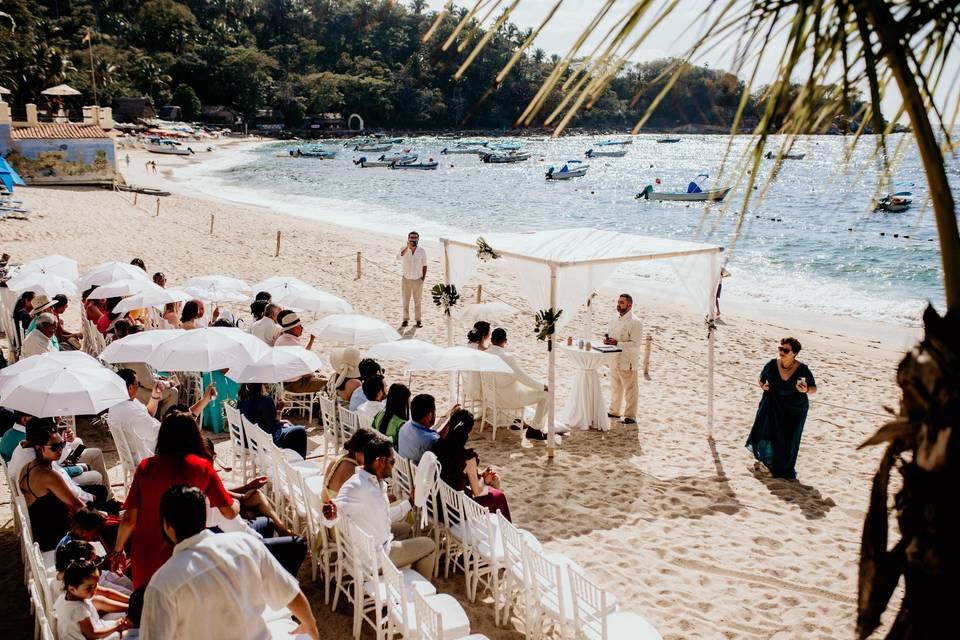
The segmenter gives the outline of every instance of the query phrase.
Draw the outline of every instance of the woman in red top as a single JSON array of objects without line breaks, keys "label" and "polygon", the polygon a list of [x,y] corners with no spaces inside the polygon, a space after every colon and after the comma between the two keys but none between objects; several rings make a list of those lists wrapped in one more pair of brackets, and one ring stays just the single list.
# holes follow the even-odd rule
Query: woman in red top
[{"label": "woman in red top", "polygon": [[159,509],[161,497],[170,488],[177,485],[189,485],[201,489],[207,497],[211,507],[216,508],[228,519],[236,517],[240,508],[226,490],[214,468],[204,445],[198,424],[192,414],[185,412],[174,412],[164,419],[159,429],[154,456],[141,461],[135,473],[123,507],[125,511],[121,521],[111,561],[113,571],[122,572],[127,563],[123,550],[131,536],[130,559],[134,589],[147,584],[152,576],[172,555],[173,547],[162,534]]}]

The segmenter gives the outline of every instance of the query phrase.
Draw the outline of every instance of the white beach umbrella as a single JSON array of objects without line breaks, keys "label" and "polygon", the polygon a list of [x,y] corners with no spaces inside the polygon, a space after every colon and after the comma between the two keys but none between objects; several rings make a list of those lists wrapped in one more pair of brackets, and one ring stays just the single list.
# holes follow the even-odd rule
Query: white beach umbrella
[{"label": "white beach umbrella", "polygon": [[50,96],[77,96],[81,95],[81,92],[65,84],[60,84],[41,91],[41,95]]},{"label": "white beach umbrella", "polygon": [[511,373],[512,369],[507,363],[497,356],[464,346],[442,348],[437,352],[429,354],[410,364],[404,371],[467,371],[482,372]]},{"label": "white beach umbrella", "polygon": [[498,301],[493,301],[489,302],[470,304],[462,308],[457,315],[460,322],[466,325],[471,325],[476,322],[481,320],[489,322],[502,321],[510,318],[518,314],[519,310],[508,304]]},{"label": "white beach umbrella", "polygon": [[114,313],[124,313],[136,309],[141,309],[149,307],[159,307],[170,303],[190,301],[195,297],[188,292],[175,288],[163,288],[158,286],[156,290],[148,290],[125,298],[114,307]]},{"label": "white beach umbrella", "polygon": [[37,271],[57,275],[72,281],[76,281],[79,277],[78,263],[71,258],[57,254],[51,254],[28,262],[21,266],[20,271],[21,274]]},{"label": "white beach umbrella", "polygon": [[379,360],[404,362],[405,363],[417,360],[442,350],[442,348],[426,341],[414,339],[402,339],[394,341],[386,342],[375,345],[363,353],[363,357]]},{"label": "white beach umbrella", "polygon": [[101,285],[92,290],[88,297],[95,300],[122,297],[149,292],[155,293],[163,290],[163,288],[149,280],[128,278]]},{"label": "white beach umbrella", "polygon": [[104,349],[99,358],[105,362],[111,363],[146,362],[156,349],[164,343],[186,332],[182,329],[164,329],[160,330],[145,331],[129,335],[113,341]]},{"label": "white beach umbrella", "polygon": [[277,383],[295,379],[323,368],[329,368],[328,363],[319,355],[302,347],[291,347],[271,347],[266,354],[255,362],[237,369],[231,369],[229,377],[239,383]]},{"label": "white beach umbrella", "polygon": [[208,327],[187,331],[158,346],[145,362],[159,370],[166,371],[181,371],[208,372],[223,369],[238,368],[252,363],[264,357],[270,348],[258,338],[237,328],[229,327]]},{"label": "white beach umbrella", "polygon": [[278,298],[297,290],[309,290],[314,288],[311,285],[295,277],[289,276],[272,276],[253,285],[251,289],[256,292],[265,291],[269,293],[274,298]]},{"label": "white beach umbrella", "polygon": [[226,288],[220,286],[213,283],[209,283],[203,286],[183,285],[182,290],[194,298],[215,303],[228,302],[240,302],[248,300],[250,296],[236,289]]},{"label": "white beach umbrella", "polygon": [[252,292],[251,288],[244,280],[221,275],[209,275],[189,278],[184,284],[184,288],[188,287],[205,288],[211,287],[217,289],[230,290],[244,292]]},{"label": "white beach umbrella", "polygon": [[4,95],[4,94],[8,95],[13,93],[10,90],[5,87],[0,86],[0,95]]},{"label": "white beach umbrella", "polygon": [[125,382],[114,372],[104,367],[94,368],[85,366],[79,367],[61,365],[57,367],[44,367],[31,370],[14,377],[3,385],[0,402],[3,406],[39,417],[79,415],[93,415],[129,399]]},{"label": "white beach umbrella", "polygon": [[42,369],[55,369],[66,367],[77,369],[88,368],[98,369],[102,367],[101,363],[89,355],[80,351],[55,351],[25,358],[0,370],[0,394],[2,394],[4,385],[18,376]]},{"label": "white beach umbrella", "polygon": [[38,294],[44,294],[51,298],[57,294],[72,295],[78,292],[75,282],[62,276],[41,270],[37,271],[22,272],[6,282],[9,290],[18,292],[25,291],[32,291]]},{"label": "white beach umbrella", "polygon": [[345,300],[327,292],[311,287],[307,289],[288,291],[285,295],[274,298],[273,302],[282,307],[300,311],[306,311],[331,314],[352,314],[353,310],[352,306]]},{"label": "white beach umbrella", "polygon": [[99,286],[126,279],[143,280],[150,281],[150,278],[144,270],[137,266],[127,263],[115,261],[110,261],[94,267],[86,272],[79,281],[80,290],[85,290],[91,286]]},{"label": "white beach umbrella", "polygon": [[356,314],[333,314],[319,320],[308,326],[306,331],[320,341],[342,343],[358,346],[365,346],[398,340],[402,337],[393,327],[378,319]]}]

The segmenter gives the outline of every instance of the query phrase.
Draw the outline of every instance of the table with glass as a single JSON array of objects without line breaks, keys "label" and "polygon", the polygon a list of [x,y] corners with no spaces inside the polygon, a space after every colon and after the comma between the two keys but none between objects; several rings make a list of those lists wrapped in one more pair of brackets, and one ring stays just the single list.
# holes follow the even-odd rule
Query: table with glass
[{"label": "table with glass", "polygon": [[[576,344],[569,346],[561,342],[557,348],[575,367],[571,392],[566,400],[563,414],[565,422],[570,428],[595,429],[602,431],[609,431],[609,420],[607,416],[607,410],[600,383],[599,371],[603,366],[611,364],[620,350],[604,351],[593,348],[589,351],[577,348]],[[591,346],[598,346],[603,343],[595,342]]]}]

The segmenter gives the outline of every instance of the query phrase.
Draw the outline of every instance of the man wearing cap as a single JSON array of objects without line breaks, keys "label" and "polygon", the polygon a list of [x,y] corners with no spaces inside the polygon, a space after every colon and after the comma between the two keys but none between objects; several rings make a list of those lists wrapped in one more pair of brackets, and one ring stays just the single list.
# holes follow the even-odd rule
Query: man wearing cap
[{"label": "man wearing cap", "polygon": [[421,316],[421,307],[423,286],[427,271],[427,257],[424,249],[418,246],[419,242],[419,234],[415,231],[411,231],[408,235],[407,243],[398,255],[402,265],[402,283],[403,317],[402,328],[409,325],[409,306],[410,298],[414,299],[416,322],[416,327],[422,327]]},{"label": "man wearing cap", "polygon": [[[277,316],[277,323],[281,332],[274,342],[274,347],[301,346],[300,341],[303,331],[303,327],[297,314],[291,310],[283,310]],[[322,390],[326,384],[326,379],[317,372],[305,375],[295,380],[284,382],[284,389],[291,393],[314,393]],[[311,334],[306,349],[311,350],[316,337]]]},{"label": "man wearing cap", "polygon": [[55,352],[59,350],[57,345],[54,344],[57,321],[54,315],[50,313],[42,313],[38,316],[34,329],[27,334],[23,341],[20,357],[25,358],[48,352]]}]

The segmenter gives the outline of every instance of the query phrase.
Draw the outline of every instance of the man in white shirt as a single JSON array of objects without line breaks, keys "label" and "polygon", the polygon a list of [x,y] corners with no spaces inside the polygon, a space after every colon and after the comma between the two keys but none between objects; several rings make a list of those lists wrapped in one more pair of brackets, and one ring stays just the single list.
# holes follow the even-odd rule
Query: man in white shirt
[{"label": "man in white shirt", "polygon": [[191,639],[214,640],[255,640],[271,637],[262,613],[267,608],[278,610],[287,608],[301,623],[291,634],[304,634],[312,640],[320,640],[310,605],[295,579],[274,559],[260,540],[245,532],[222,533],[216,534],[206,529],[207,511],[204,494],[195,487],[179,485],[168,490],[161,499],[160,510],[163,535],[175,544],[173,554],[153,576],[146,589],[139,636],[145,640],[172,640]]},{"label": "man in white shirt", "polygon": [[361,388],[367,400],[356,409],[358,416],[360,426],[368,429],[372,428],[373,419],[379,412],[385,408],[386,389],[384,379],[382,375],[373,375],[363,381]]},{"label": "man in white shirt", "polygon": [[429,579],[432,574],[436,549],[433,539],[420,537],[403,540],[395,539],[395,535],[409,535],[410,527],[403,520],[411,509],[414,499],[414,495],[396,505],[390,505],[384,480],[391,477],[396,458],[391,441],[378,438],[370,442],[364,449],[364,467],[356,469],[355,474],[344,483],[335,499],[324,504],[323,510],[324,524],[329,527],[334,526],[339,518],[345,516],[382,546],[397,567],[401,568],[412,564],[417,572]]},{"label": "man in white shirt", "polygon": [[608,326],[603,342],[607,345],[617,346],[621,349],[610,366],[612,392],[608,415],[611,419],[621,417],[620,411],[623,406],[623,424],[635,424],[638,400],[638,383],[637,366],[642,334],[642,323],[632,312],[633,300],[631,294],[623,293],[618,298],[616,309],[619,315]]},{"label": "man in white shirt", "polygon": [[422,327],[421,307],[423,287],[427,271],[427,258],[425,250],[418,246],[419,240],[419,234],[415,231],[411,231],[408,235],[407,243],[398,256],[402,265],[402,283],[403,317],[402,328],[409,325],[409,301],[413,297],[415,308],[416,327]]},{"label": "man in white shirt", "polygon": [[491,333],[491,345],[485,352],[498,356],[511,367],[513,373],[494,373],[494,381],[497,407],[507,409],[520,409],[530,405],[535,405],[535,414],[531,426],[536,430],[543,432],[550,401],[547,385],[534,379],[525,372],[513,354],[507,351],[507,335],[505,329],[497,328]]},{"label": "man in white shirt", "polygon": [[267,304],[264,311],[263,317],[254,322],[250,329],[250,333],[263,341],[269,346],[274,346],[275,340],[282,332],[281,327],[277,324],[276,319],[281,310],[279,306],[272,304]]},{"label": "man in white shirt", "polygon": [[[277,317],[281,333],[277,337],[274,343],[274,347],[282,347],[301,346],[300,341],[303,331],[301,320],[293,310],[283,310]],[[296,379],[284,382],[284,389],[291,393],[315,393],[325,389],[327,382],[326,378],[318,372],[313,372]],[[305,349],[311,350],[315,341],[315,336],[311,335]]]},{"label": "man in white shirt", "polygon": [[54,352],[58,350],[56,346],[52,343],[52,339],[55,333],[57,324],[56,317],[50,313],[43,313],[39,316],[35,329],[28,333],[22,342],[20,358],[25,358],[48,352]]}]

